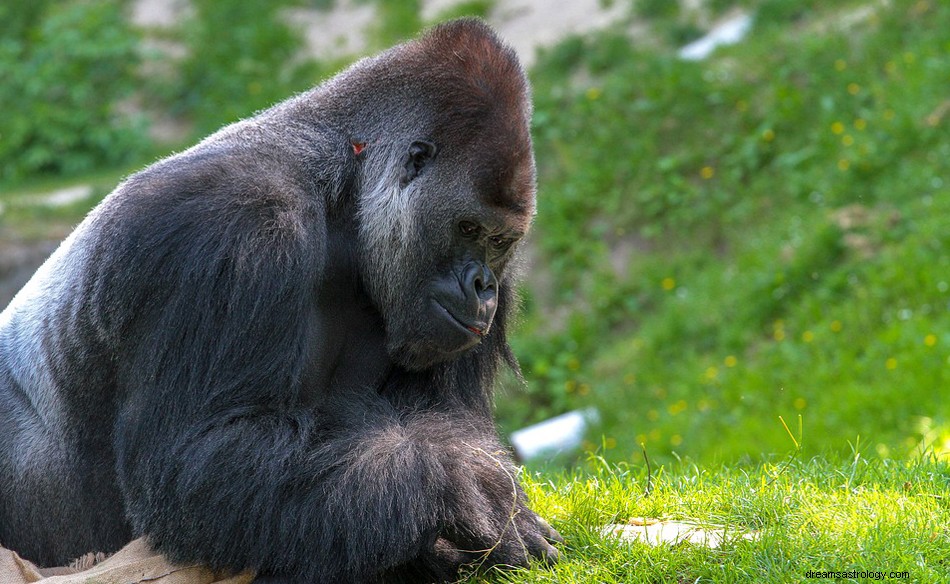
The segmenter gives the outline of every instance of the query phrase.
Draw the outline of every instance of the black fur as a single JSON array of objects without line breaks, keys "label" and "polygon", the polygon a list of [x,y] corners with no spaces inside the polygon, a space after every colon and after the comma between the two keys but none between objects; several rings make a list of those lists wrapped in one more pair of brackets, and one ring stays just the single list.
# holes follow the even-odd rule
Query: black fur
[{"label": "black fur", "polygon": [[229,570],[258,569],[262,582],[444,581],[454,579],[463,564],[526,566],[531,558],[554,560],[553,532],[528,508],[508,454],[499,446],[491,417],[491,387],[500,362],[514,363],[504,335],[513,304],[511,259],[534,214],[534,166],[528,129],[530,110],[527,83],[513,53],[478,21],[463,20],[438,27],[421,38],[360,63],[311,91],[222,130],[186,152],[170,157],[129,178],[86,218],[0,316],[0,543],[43,565],[59,564],[88,551],[113,551],[140,534],[172,559]]}]

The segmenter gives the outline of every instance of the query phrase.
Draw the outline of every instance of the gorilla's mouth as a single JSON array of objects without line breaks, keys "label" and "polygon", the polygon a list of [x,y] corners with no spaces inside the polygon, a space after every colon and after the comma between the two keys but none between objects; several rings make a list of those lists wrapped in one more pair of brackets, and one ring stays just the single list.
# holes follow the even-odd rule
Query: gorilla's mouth
[{"label": "gorilla's mouth", "polygon": [[433,302],[446,320],[448,320],[458,328],[463,330],[468,336],[480,339],[486,334],[490,325],[475,322],[471,323],[467,323],[458,317],[437,300],[433,300]]}]

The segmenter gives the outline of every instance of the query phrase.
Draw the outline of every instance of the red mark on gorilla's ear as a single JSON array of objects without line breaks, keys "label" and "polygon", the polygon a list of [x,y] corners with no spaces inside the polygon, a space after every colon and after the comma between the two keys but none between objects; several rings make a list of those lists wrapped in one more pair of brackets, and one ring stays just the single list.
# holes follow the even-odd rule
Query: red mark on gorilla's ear
[{"label": "red mark on gorilla's ear", "polygon": [[366,146],[365,142],[354,140],[352,140],[351,143],[354,155],[358,156],[362,153]]}]

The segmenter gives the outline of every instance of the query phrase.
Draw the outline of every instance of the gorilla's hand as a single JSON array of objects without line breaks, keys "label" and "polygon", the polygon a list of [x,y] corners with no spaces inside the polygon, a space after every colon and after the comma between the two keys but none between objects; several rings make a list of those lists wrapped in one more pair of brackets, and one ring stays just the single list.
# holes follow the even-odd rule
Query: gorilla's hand
[{"label": "gorilla's hand", "polygon": [[[523,509],[509,530],[488,545],[480,544],[470,535],[464,535],[457,531],[450,535],[456,541],[450,540],[446,537],[439,537],[426,558],[429,569],[428,574],[432,574],[437,582],[457,581],[460,572],[468,570],[483,570],[493,568],[526,568],[532,559],[550,566],[558,560],[559,554],[557,550],[551,543],[562,543],[563,538],[541,518],[528,509]],[[486,543],[490,539],[486,536],[477,540]],[[456,543],[465,539],[465,544]]]},{"label": "gorilla's hand", "polygon": [[455,498],[451,524],[436,544],[436,555],[442,562],[481,567],[528,567],[531,560],[537,560],[549,565],[557,561],[559,551],[551,544],[564,540],[549,524],[528,508],[525,496],[517,479],[517,470],[501,450],[490,451],[476,446],[458,464],[460,471],[467,474],[464,489],[465,495]]},{"label": "gorilla's hand", "polygon": [[552,565],[557,561],[559,553],[552,543],[563,542],[563,538],[545,521],[527,507],[521,505],[517,512],[491,549],[484,562],[485,566],[503,566],[526,567],[531,559],[538,560],[547,565]]}]

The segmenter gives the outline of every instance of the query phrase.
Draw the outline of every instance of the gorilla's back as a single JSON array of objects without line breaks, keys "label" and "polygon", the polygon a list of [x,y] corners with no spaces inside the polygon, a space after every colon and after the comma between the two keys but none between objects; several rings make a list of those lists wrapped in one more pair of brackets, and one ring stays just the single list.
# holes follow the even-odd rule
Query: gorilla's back
[{"label": "gorilla's back", "polygon": [[[123,517],[121,499],[115,478],[114,455],[110,438],[114,407],[102,401],[113,399],[110,370],[103,366],[102,353],[87,343],[90,332],[77,316],[79,312],[69,299],[78,297],[70,291],[81,283],[83,274],[88,268],[88,226],[96,220],[92,215],[49,258],[0,315],[0,543],[41,565],[56,565],[90,551],[113,550],[127,542],[132,534]],[[60,380],[84,384],[84,391],[64,392]],[[71,403],[65,395],[78,396]]]}]

